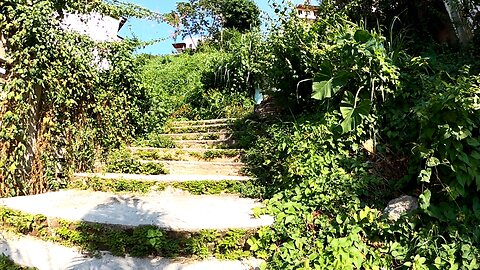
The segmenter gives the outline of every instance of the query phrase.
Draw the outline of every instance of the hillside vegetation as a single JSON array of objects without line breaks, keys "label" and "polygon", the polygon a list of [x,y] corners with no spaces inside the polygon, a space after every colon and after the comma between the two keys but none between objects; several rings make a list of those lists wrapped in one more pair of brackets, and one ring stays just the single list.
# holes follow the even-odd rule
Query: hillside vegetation
[{"label": "hillside vegetation", "polygon": [[[138,41],[126,40],[118,44],[95,44],[84,36],[58,31],[58,18],[52,20],[50,15],[67,8],[83,11],[98,10],[111,15],[127,14],[131,16],[153,18],[156,14],[126,5],[112,5],[97,1],[85,5],[70,1],[29,1],[7,0],[0,3],[0,31],[8,40],[10,58],[5,82],[1,81],[0,118],[0,195],[7,196],[42,193],[68,186],[71,172],[93,170],[95,157],[106,157],[110,150],[133,141],[151,140],[149,146],[173,148],[175,143],[157,135],[169,128],[169,121],[190,119],[243,118],[234,124],[237,138],[247,150],[248,173],[255,178],[255,195],[264,200],[266,206],[255,213],[275,216],[274,226],[262,228],[246,241],[250,250],[243,252],[265,260],[264,269],[480,269],[480,27],[476,0],[454,2],[463,13],[463,22],[472,35],[465,42],[457,38],[443,1],[322,1],[316,21],[299,19],[292,5],[274,3],[276,16],[263,31],[258,28],[258,9],[249,0],[230,0],[219,8],[210,1],[193,0],[182,4],[166,18],[180,35],[203,34],[207,37],[197,50],[169,56],[132,55]],[[383,211],[388,202],[406,194],[418,200],[418,208],[392,220]],[[261,88],[275,108],[273,116],[267,119],[251,114],[254,110],[253,94],[256,88]],[[95,58],[92,51],[99,46],[113,65],[106,71],[91,64]],[[232,20],[237,13],[251,21],[249,25]],[[114,169],[120,171],[139,165],[126,163]],[[236,1],[249,8],[244,10],[234,9]]]}]

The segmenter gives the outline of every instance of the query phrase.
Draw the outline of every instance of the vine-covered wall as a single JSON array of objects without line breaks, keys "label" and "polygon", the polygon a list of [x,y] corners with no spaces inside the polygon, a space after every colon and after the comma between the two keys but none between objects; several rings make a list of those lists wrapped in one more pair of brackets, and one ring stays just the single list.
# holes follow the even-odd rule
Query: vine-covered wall
[{"label": "vine-covered wall", "polygon": [[[77,169],[87,170],[92,167],[95,154],[103,149],[117,145],[122,141],[141,131],[142,98],[144,92],[137,74],[138,68],[132,54],[138,43],[130,40],[113,43],[99,43],[79,34],[62,30],[59,26],[65,12],[77,12],[87,14],[94,11],[103,14],[117,17],[121,15],[145,17],[154,15],[135,6],[123,5],[115,5],[99,1],[80,2],[67,0],[44,0],[38,1],[16,0],[5,0],[0,2],[0,30],[5,39],[5,45],[7,57],[5,81],[0,83],[0,196],[13,196],[25,194],[34,194],[57,188],[65,184],[65,176]],[[108,69],[99,69],[98,56],[110,62]]]}]

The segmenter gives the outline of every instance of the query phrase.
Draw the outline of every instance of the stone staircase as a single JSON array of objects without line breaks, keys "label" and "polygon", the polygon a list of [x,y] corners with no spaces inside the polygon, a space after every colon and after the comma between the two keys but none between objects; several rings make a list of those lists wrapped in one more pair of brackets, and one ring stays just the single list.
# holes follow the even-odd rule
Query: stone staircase
[{"label": "stone staircase", "polygon": [[262,261],[251,257],[247,240],[258,228],[273,224],[273,217],[263,215],[255,216],[253,209],[262,205],[255,197],[255,186],[250,178],[242,174],[242,149],[238,149],[234,134],[235,119],[218,119],[212,120],[170,122],[161,136],[171,138],[176,148],[158,148],[146,146],[133,146],[126,148],[140,164],[149,163],[162,164],[169,173],[162,175],[127,174],[103,172],[75,174],[69,189],[38,195],[0,199],[0,220],[3,238],[0,242],[0,251],[18,264],[41,269],[108,269],[220,270],[247,270],[258,269]]}]

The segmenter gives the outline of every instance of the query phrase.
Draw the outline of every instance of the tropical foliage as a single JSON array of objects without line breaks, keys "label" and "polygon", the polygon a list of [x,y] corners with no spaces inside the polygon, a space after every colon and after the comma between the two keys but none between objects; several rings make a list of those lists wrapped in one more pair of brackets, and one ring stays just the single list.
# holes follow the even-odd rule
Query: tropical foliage
[{"label": "tropical foliage", "polygon": [[[205,119],[223,117],[243,117],[253,110],[252,92],[259,87],[282,104],[285,114],[264,123],[253,117],[249,119],[239,140],[252,147],[248,152],[249,173],[256,177],[261,187],[246,187],[247,194],[262,192],[266,207],[255,212],[275,215],[275,225],[263,229],[241,244],[241,256],[250,253],[266,260],[268,269],[480,269],[480,104],[480,61],[478,51],[478,20],[469,9],[464,12],[472,32],[472,44],[455,43],[455,32],[442,1],[322,1],[317,21],[298,19],[291,6],[276,4],[277,17],[265,31],[258,30],[258,8],[248,0],[217,1],[191,0],[163,17],[183,35],[203,34],[209,36],[197,50],[173,56],[131,56],[137,42],[127,40],[118,44],[96,43],[83,36],[59,30],[58,26],[63,10],[97,11],[113,15],[121,13],[152,18],[158,15],[127,5],[113,5],[95,1],[85,5],[72,1],[35,1],[7,0],[0,3],[0,31],[8,41],[8,75],[1,85],[0,108],[0,191],[2,196],[44,192],[66,184],[60,176],[59,164],[64,167],[63,172],[92,168],[95,154],[137,137],[139,145],[145,140],[159,147],[174,147],[174,142],[157,136],[169,118]],[[121,151],[113,151],[106,160],[111,171],[164,173],[162,167],[145,167]],[[390,200],[406,194],[418,198],[419,208],[401,216],[399,220],[389,220],[382,211]],[[101,190],[147,190],[151,187],[103,186],[92,180],[91,185]],[[198,183],[182,187],[200,193],[219,193],[219,187],[206,187]],[[165,248],[163,235],[154,235],[149,240],[155,248]],[[98,68],[95,52],[110,63],[108,70]],[[470,7],[479,1],[465,1]]]},{"label": "tropical foliage", "polygon": [[[406,48],[407,40],[418,38],[407,31],[390,28],[386,38],[379,29],[370,29],[361,22],[356,24],[348,6],[331,14],[324,14],[313,23],[298,19],[289,12],[280,11],[281,29],[274,28],[271,35],[274,64],[267,69],[268,78],[278,90],[272,93],[289,99],[290,112],[298,112],[265,130],[249,153],[252,174],[259,178],[266,188],[267,207],[258,212],[276,215],[275,226],[261,230],[249,243],[256,256],[267,259],[269,269],[478,269],[480,256],[478,182],[479,122],[479,74],[478,57],[468,49],[442,49],[428,38],[418,40],[417,44],[429,44],[424,47]],[[388,201],[404,194],[418,197],[420,208],[396,221],[389,220],[382,212]],[[324,3],[323,8],[328,8],[330,3]]]}]

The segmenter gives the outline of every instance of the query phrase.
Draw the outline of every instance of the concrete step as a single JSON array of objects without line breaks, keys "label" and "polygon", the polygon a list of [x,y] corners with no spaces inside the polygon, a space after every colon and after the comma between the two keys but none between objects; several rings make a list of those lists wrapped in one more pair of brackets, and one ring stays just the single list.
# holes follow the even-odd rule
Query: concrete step
[{"label": "concrete step", "polygon": [[237,143],[239,143],[235,140],[227,139],[223,140],[175,140],[175,145],[176,143],[177,148],[220,148],[224,149],[229,148],[234,148]]},{"label": "concrete step", "polygon": [[199,132],[195,133],[172,133],[158,134],[161,136],[167,137],[171,138],[175,140],[219,140],[217,139],[224,140],[229,138],[233,135],[232,134],[231,132]]},{"label": "concrete step", "polygon": [[208,259],[201,261],[194,261],[181,258],[171,259],[156,257],[139,258],[129,257],[120,257],[114,256],[107,252],[101,252],[99,256],[92,257],[85,255],[79,248],[63,246],[55,243],[43,241],[29,236],[17,236],[7,233],[2,232],[0,242],[0,252],[11,258],[17,264],[27,267],[34,267],[40,270],[127,270],[135,269],[150,270],[244,270],[259,269],[262,261],[254,258],[234,261],[222,261],[214,259]]},{"label": "concrete step", "polygon": [[242,169],[244,168],[244,164],[239,162],[216,162],[194,161],[169,161],[147,160],[140,160],[141,163],[158,163],[163,164],[166,170],[171,174],[176,175],[180,175],[184,174],[189,175],[224,175],[233,176],[242,175]]},{"label": "concrete step", "polygon": [[235,123],[233,122],[240,120],[236,118],[221,118],[221,119],[202,120],[198,120],[178,121],[173,121],[168,123],[168,125],[175,126],[182,126],[197,125],[195,126],[202,125],[220,124],[229,123]]},{"label": "concrete step", "polygon": [[218,149],[196,148],[181,149],[177,148],[163,148],[141,147],[127,147],[137,158],[149,160],[193,161],[202,161],[225,162],[239,162],[241,159],[245,151],[242,149]]},{"label": "concrete step", "polygon": [[166,175],[151,175],[129,174],[107,173],[76,173],[72,176],[81,178],[85,177],[105,179],[123,179],[127,180],[148,181],[153,181],[165,183],[180,182],[207,181],[248,181],[253,179],[251,177],[245,176],[214,175],[186,175],[188,174],[180,175],[174,175],[170,174]]},{"label": "concrete step", "polygon": [[253,229],[265,226],[270,226],[273,222],[273,217],[264,215],[257,218],[253,217],[253,208],[262,206],[257,200],[242,198],[232,195],[193,195],[168,191],[157,193],[151,193],[143,196],[123,195],[117,195],[108,193],[76,190],[64,190],[66,191],[52,192],[38,195],[7,198],[0,199],[0,205],[15,210],[21,211],[30,214],[41,214],[49,218],[58,218],[74,222],[80,221],[92,223],[132,227],[151,225],[168,231],[189,232],[196,232],[206,229],[211,229],[221,231],[232,229]]},{"label": "concrete step", "polygon": [[177,126],[168,126],[164,127],[165,133],[196,133],[217,132],[231,132],[233,129],[233,125],[228,123],[222,123],[220,124],[199,125]]}]

